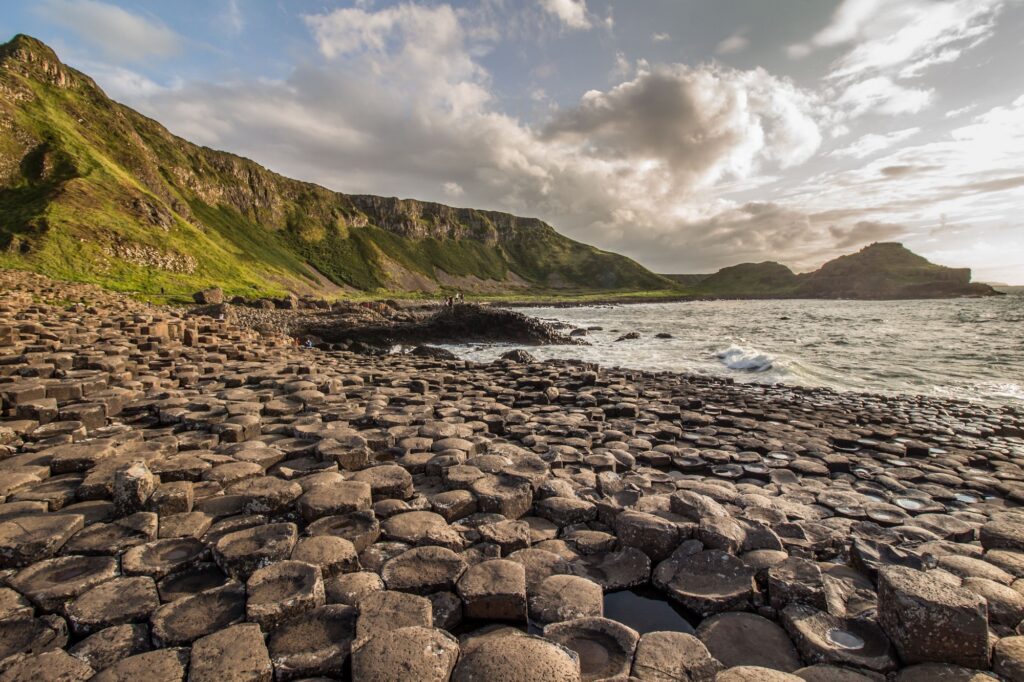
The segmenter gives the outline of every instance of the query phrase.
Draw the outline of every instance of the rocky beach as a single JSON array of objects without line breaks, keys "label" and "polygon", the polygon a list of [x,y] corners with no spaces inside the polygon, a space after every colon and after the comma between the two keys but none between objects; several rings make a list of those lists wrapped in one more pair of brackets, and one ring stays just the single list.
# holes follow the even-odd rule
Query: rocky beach
[{"label": "rocky beach", "polygon": [[[369,306],[333,311],[335,337],[301,348],[269,310],[152,307],[96,287],[0,271],[0,671],[4,680],[647,680],[828,682],[1024,680],[1024,416],[1014,408],[914,396],[895,397],[776,385],[741,385],[722,378],[602,367],[572,360],[537,362],[524,352],[488,363],[452,359],[441,353],[353,353],[354,342],[430,341],[392,332],[434,318]],[[372,334],[345,333],[340,320],[359,314]]]}]

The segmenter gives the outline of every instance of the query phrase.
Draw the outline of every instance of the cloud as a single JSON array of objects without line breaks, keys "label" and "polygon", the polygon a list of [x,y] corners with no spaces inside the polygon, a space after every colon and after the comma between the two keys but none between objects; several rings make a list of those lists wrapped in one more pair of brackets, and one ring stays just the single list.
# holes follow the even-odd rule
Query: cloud
[{"label": "cloud", "polygon": [[992,36],[996,27],[996,18],[1010,0],[843,0],[834,13],[830,22],[807,41],[790,45],[786,50],[792,58],[804,57],[817,50],[842,48],[843,52],[832,61],[824,78],[826,92],[838,109],[836,116],[839,120],[859,117],[870,113],[893,116],[917,113],[931,105],[935,98],[935,89],[904,82],[914,81],[936,66],[954,62]]},{"label": "cloud", "polygon": [[829,232],[834,241],[833,246],[838,249],[850,249],[874,242],[894,240],[907,232],[906,227],[901,225],[875,221],[860,221],[849,227],[829,226]]},{"label": "cloud", "polygon": [[731,35],[720,42],[715,49],[716,54],[721,55],[739,53],[746,49],[749,45],[750,41],[746,34],[746,28]]},{"label": "cloud", "polygon": [[869,112],[891,115],[913,114],[925,109],[933,100],[935,93],[933,89],[910,88],[901,85],[884,76],[880,76],[853,83],[846,88],[835,102],[840,109],[841,116],[855,118]]},{"label": "cloud", "polygon": [[219,83],[191,82],[171,92],[136,93],[129,103],[165,122],[173,131],[199,143],[247,155],[283,174],[317,182],[340,191],[408,196],[443,202],[457,196],[461,204],[541,217],[573,237],[633,255],[667,260],[665,239],[678,239],[676,253],[687,252],[687,267],[733,261],[727,251],[685,247],[703,220],[732,204],[714,199],[719,181],[743,187],[759,173],[802,163],[819,148],[818,101],[811,93],[762,69],[739,70],[711,64],[650,66],[640,61],[622,83],[586,93],[573,105],[535,110],[536,123],[501,113],[501,100],[480,60],[492,44],[471,25],[473,17],[448,6],[407,4],[378,9],[348,8],[304,17],[322,60],[300,64],[284,80],[244,80]]},{"label": "cloud", "polygon": [[671,40],[671,35],[666,32],[657,32],[651,35],[651,41],[655,43],[666,42]]},{"label": "cloud", "polygon": [[240,35],[245,27],[245,19],[237,0],[227,0],[221,19],[228,34],[234,36]]},{"label": "cloud", "polygon": [[464,189],[459,183],[450,181],[444,183],[442,188],[446,196],[455,198],[460,197],[465,193]]},{"label": "cloud", "polygon": [[915,127],[884,134],[866,134],[848,146],[831,151],[828,155],[833,157],[862,159],[887,149],[919,133],[922,128]]},{"label": "cloud", "polygon": [[69,29],[104,52],[108,58],[116,60],[139,60],[155,57],[167,57],[180,51],[184,39],[163,23],[98,0],[44,0],[37,8],[38,13],[46,19]]},{"label": "cloud", "polygon": [[[572,30],[584,30],[592,27],[592,23],[588,13],[585,0],[541,0],[541,4],[546,11],[556,16],[565,27]],[[610,15],[606,21],[612,19]]]},{"label": "cloud", "polygon": [[[995,18],[1004,5],[1006,0],[951,0],[944,2],[927,2],[923,0],[889,0],[877,3],[867,19],[861,23],[855,36],[858,40],[854,47],[837,61],[831,74],[832,78],[846,78],[897,69],[902,78],[917,76],[927,67],[956,60],[964,52],[990,37],[995,27]],[[869,4],[868,0],[848,0],[843,4],[854,3]]]},{"label": "cloud", "polygon": [[788,51],[791,57],[803,57],[818,49],[852,45],[833,65],[830,77],[840,79],[858,78],[886,72],[896,72],[902,78],[912,78],[933,65],[955,61],[965,52],[991,36],[995,26],[995,18],[1006,4],[1006,0],[844,0],[835,11],[829,24],[818,32],[807,42],[789,46]]},{"label": "cloud", "polygon": [[627,160],[641,165],[662,166],[687,185],[706,186],[726,177],[746,178],[768,162],[785,168],[802,162],[817,150],[822,138],[813,117],[814,99],[789,81],[781,80],[760,69],[742,71],[711,65],[696,68],[678,64],[658,67],[638,73],[636,77],[605,92],[587,91],[577,106],[559,113],[544,129],[547,140],[572,142],[596,151],[602,158]]}]

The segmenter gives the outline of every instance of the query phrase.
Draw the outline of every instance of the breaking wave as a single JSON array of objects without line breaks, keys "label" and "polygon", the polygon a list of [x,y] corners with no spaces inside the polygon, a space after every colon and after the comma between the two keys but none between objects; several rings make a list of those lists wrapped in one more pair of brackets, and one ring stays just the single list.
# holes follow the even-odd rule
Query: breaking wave
[{"label": "breaking wave", "polygon": [[727,367],[734,370],[753,372],[763,372],[773,369],[776,361],[774,357],[753,348],[747,348],[736,345],[731,345],[727,348],[716,352],[715,356]]}]

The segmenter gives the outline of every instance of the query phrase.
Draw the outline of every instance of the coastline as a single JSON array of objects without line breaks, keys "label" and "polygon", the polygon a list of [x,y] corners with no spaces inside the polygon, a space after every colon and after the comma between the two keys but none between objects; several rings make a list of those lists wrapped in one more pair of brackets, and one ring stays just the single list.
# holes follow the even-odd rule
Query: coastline
[{"label": "coastline", "polygon": [[[627,672],[646,645],[659,666],[678,659],[678,650],[659,652],[641,594],[677,610],[677,637],[691,637],[706,665],[725,670],[726,652],[794,670],[828,655],[855,669],[885,673],[907,668],[894,647],[915,646],[955,602],[980,605],[956,611],[963,625],[933,656],[991,668],[989,637],[1011,638],[1015,625],[989,614],[969,579],[983,570],[1008,584],[1019,567],[1006,550],[1024,549],[1024,416],[1017,410],[921,396],[895,397],[788,386],[738,384],[726,378],[612,368],[572,361],[479,363],[410,354],[377,356],[299,347],[284,334],[260,334],[224,318],[146,305],[87,285],[67,285],[32,276],[19,278],[0,307],[1,472],[8,487],[0,509],[0,565],[16,593],[75,616],[64,639],[46,646],[68,649],[111,626],[140,624],[159,634],[152,652],[128,654],[110,667],[134,672],[156,655],[175,671],[215,663],[225,637],[255,660],[306,677],[351,666],[394,678],[411,665],[427,665],[439,646],[466,676],[500,655],[508,674],[555,662],[578,677],[579,659],[566,658],[560,642],[585,639],[596,661],[613,661]],[[14,617],[29,641],[43,647],[45,617],[29,610]],[[856,648],[828,638],[835,630],[868,633],[877,646]],[[603,618],[608,594],[627,601],[614,620]],[[741,618],[752,635],[710,625]],[[47,577],[54,569],[72,573],[57,592]],[[761,660],[766,637],[783,663]],[[227,612],[243,623],[224,627]],[[396,645],[417,637],[413,650]],[[344,656],[327,644],[345,643]]]}]

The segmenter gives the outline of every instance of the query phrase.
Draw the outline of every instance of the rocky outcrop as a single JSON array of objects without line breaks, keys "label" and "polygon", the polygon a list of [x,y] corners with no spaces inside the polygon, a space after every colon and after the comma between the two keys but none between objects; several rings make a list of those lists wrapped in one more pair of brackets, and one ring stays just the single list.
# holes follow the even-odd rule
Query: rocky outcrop
[{"label": "rocky outcrop", "polygon": [[880,299],[945,298],[965,296],[988,296],[1000,294],[990,285],[971,282],[971,270],[967,268],[951,268],[934,264],[897,243],[874,243],[853,254],[842,256],[826,263],[819,269],[809,273],[795,274],[787,267],[776,262],[746,263],[725,268],[711,275],[668,275],[700,295],[730,298],[825,298]]},{"label": "rocky outcrop", "polygon": [[[1024,567],[1024,454],[1020,446],[1024,413],[928,397],[875,396],[780,385],[750,386],[715,378],[561,362],[475,363],[430,354],[373,356],[296,347],[290,337],[255,332],[218,318],[151,306],[91,286],[53,282],[28,272],[0,272],[0,494],[0,680],[282,680],[323,678],[449,680],[883,680],[1020,678],[1024,659],[1020,599]],[[542,637],[519,629],[543,625]]]},{"label": "rocky outcrop", "polygon": [[452,343],[471,341],[505,342],[532,345],[553,344],[584,345],[583,341],[561,333],[548,324],[515,311],[477,304],[459,304],[451,307],[433,307],[423,311],[367,320],[367,324],[356,326],[340,323],[332,314],[309,317],[295,329],[297,335],[311,336],[328,343],[362,343],[380,347],[395,344]]}]

